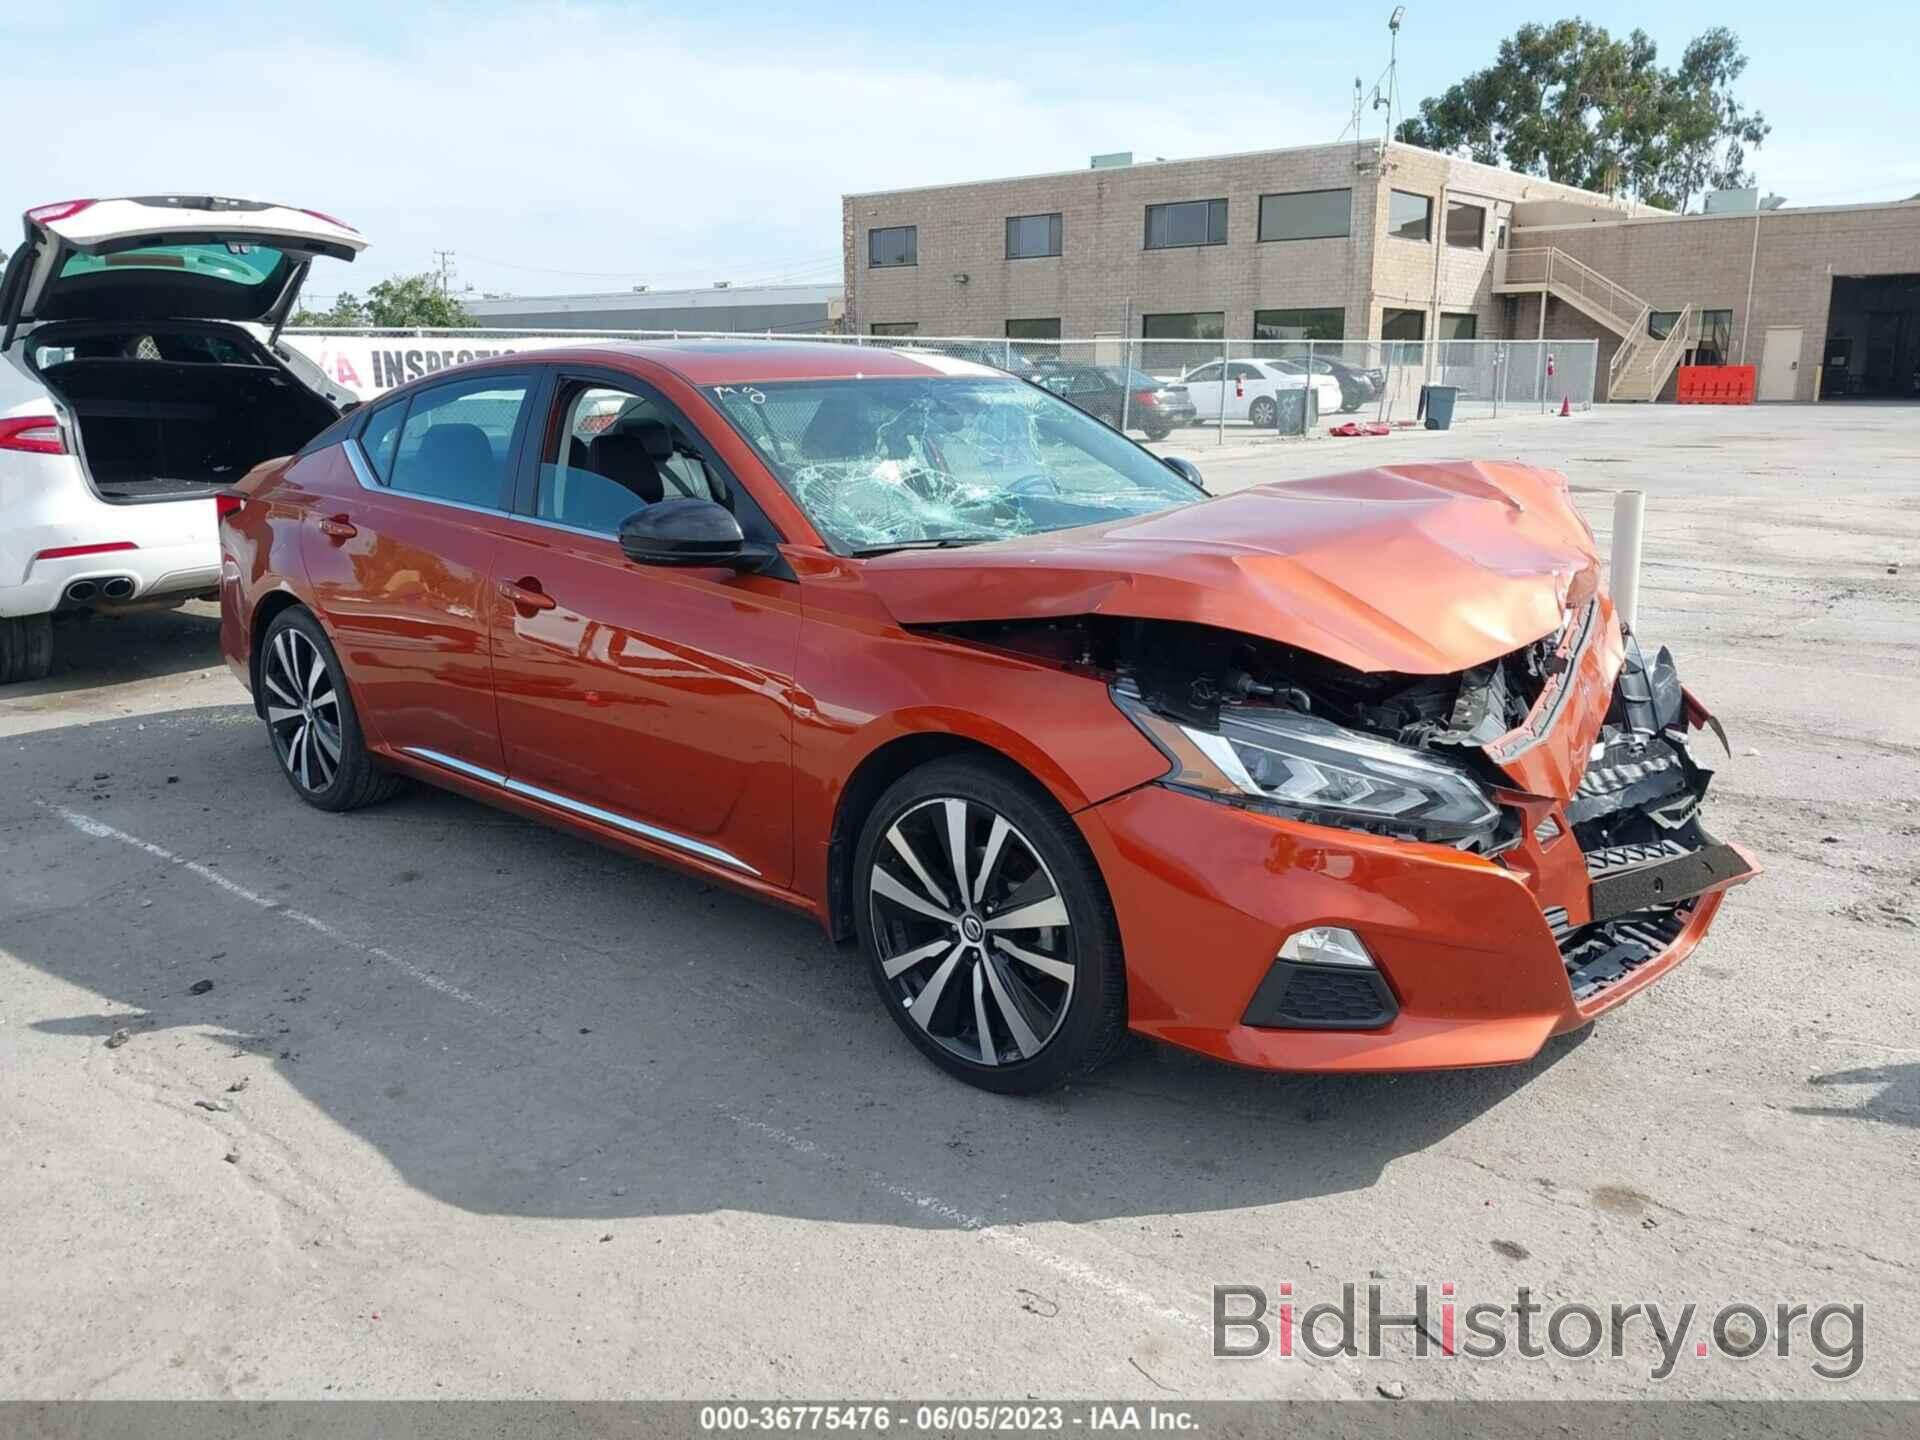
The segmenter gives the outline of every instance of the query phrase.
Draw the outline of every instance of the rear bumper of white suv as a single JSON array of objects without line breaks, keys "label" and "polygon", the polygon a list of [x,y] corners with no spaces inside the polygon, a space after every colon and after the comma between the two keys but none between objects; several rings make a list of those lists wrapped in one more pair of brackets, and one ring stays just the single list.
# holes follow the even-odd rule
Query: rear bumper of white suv
[{"label": "rear bumper of white suv", "polygon": [[58,609],[75,582],[93,581],[98,591],[111,581],[131,581],[131,591],[109,597],[116,601],[180,597],[217,590],[219,575],[218,533],[212,496],[144,504],[106,504],[92,492],[73,455],[0,454],[0,618],[37,615]]}]

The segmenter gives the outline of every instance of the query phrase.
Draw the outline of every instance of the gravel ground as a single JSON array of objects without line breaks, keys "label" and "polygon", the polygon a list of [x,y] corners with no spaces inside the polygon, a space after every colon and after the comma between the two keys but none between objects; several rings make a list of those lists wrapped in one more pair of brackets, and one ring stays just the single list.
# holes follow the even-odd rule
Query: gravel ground
[{"label": "gravel ground", "polygon": [[[0,1208],[6,1218],[0,1397],[1253,1396],[1916,1396],[1914,1216],[1920,1196],[1920,644],[1920,408],[1623,409],[1383,437],[1191,447],[1214,489],[1411,457],[1518,456],[1565,468],[1604,541],[1614,486],[1646,488],[1650,530],[1641,623],[1727,723],[1734,748],[1711,797],[1711,822],[1758,853],[1768,872],[1731,898],[1708,945],[1660,986],[1521,1068],[1433,1076],[1318,1078],[1244,1073],[1143,1044],[1091,1084],[1030,1102],[980,1095],[941,1078],[881,1015],[855,957],[792,916],[429,789],[347,818],[298,805],[217,655],[210,609],[65,627],[56,678],[0,695]],[[1647,1303],[1700,1309],[1666,1380],[1650,1333],[1630,1328],[1624,1358],[1444,1359],[1390,1330],[1382,1358],[1215,1360],[1209,1350],[1214,1283],[1292,1284],[1299,1305],[1337,1298],[1348,1280],[1404,1312],[1420,1282],[1468,1303]],[[1864,1363],[1850,1381],[1820,1379],[1804,1327],[1786,1357],[1693,1353],[1723,1304],[1861,1304]]]}]

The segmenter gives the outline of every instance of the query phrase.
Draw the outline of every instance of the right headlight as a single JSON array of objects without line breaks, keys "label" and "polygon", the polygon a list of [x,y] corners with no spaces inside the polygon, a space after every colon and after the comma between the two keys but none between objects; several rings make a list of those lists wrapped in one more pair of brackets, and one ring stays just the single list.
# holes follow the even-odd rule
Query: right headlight
[{"label": "right headlight", "polygon": [[1284,708],[1222,710],[1216,730],[1185,724],[1153,711],[1128,684],[1112,688],[1116,704],[1168,757],[1173,767],[1162,783],[1213,794],[1244,805],[1315,823],[1407,835],[1455,846],[1488,839],[1502,816],[1480,782],[1464,768],[1435,756],[1336,725],[1328,720]]}]

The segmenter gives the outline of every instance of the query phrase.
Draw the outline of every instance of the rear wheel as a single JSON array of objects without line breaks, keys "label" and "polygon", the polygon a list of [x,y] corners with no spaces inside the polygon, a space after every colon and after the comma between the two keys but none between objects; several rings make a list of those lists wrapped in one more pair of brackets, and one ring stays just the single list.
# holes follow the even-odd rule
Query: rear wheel
[{"label": "rear wheel", "polygon": [[1171,432],[1171,426],[1159,425],[1145,427],[1145,433],[1149,442],[1157,442],[1166,439]]},{"label": "rear wheel", "polygon": [[285,777],[304,801],[326,811],[346,811],[387,799],[401,786],[401,778],[379,767],[367,749],[339,661],[318,621],[306,610],[292,607],[275,618],[263,638],[260,666],[261,701],[272,747]]},{"label": "rear wheel", "polygon": [[1249,413],[1250,422],[1255,428],[1268,429],[1275,428],[1277,421],[1277,404],[1271,397],[1259,397],[1253,401]]},{"label": "rear wheel", "polygon": [[855,919],[876,987],[893,1018],[912,1042],[941,1068],[971,1084],[1002,1093],[1033,1093],[1089,1072],[1116,1053],[1125,1035],[1124,969],[1116,922],[1100,872],[1076,827],[1048,794],[1008,764],[968,758],[932,762],[895,782],[869,816],[856,854]]},{"label": "rear wheel", "polygon": [[50,614],[0,619],[0,684],[42,680],[50,673],[52,658],[52,632]]}]

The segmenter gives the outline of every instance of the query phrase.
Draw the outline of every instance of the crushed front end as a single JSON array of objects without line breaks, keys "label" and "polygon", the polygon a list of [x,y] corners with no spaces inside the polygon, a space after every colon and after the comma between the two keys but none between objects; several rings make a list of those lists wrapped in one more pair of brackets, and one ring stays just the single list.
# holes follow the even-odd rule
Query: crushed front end
[{"label": "crushed front end", "polygon": [[1753,876],[1752,861],[1705,830],[1700,809],[1712,775],[1694,751],[1719,725],[1683,687],[1664,648],[1649,657],[1620,627],[1603,592],[1569,605],[1556,633],[1463,673],[1415,676],[1351,670],[1305,652],[1190,625],[1081,629],[1079,662],[1111,675],[1115,702],[1169,758],[1165,779],[1094,808],[1084,828],[1108,872],[1135,876],[1113,896],[1127,946],[1133,1023],[1144,1032],[1239,1062],[1292,1070],[1424,1068],[1517,1061],[1654,981],[1698,944],[1727,890]]}]

